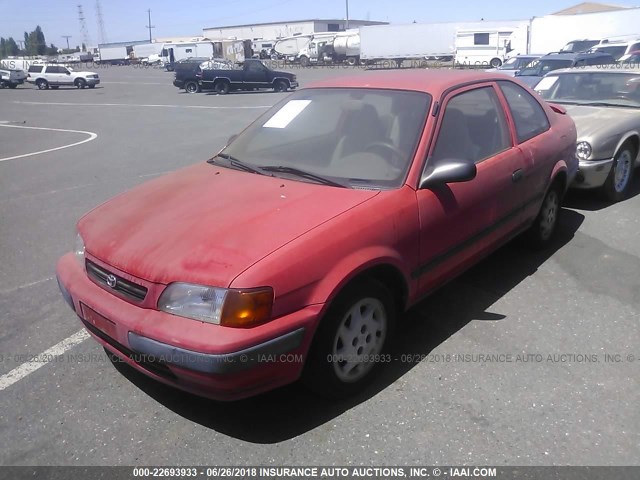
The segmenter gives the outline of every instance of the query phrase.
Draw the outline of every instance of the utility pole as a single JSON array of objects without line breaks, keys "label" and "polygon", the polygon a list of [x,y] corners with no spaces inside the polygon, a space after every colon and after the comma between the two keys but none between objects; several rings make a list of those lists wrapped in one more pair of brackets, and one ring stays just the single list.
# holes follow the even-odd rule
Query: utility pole
[{"label": "utility pole", "polygon": [[151,24],[151,10],[149,9],[147,10],[148,14],[148,25],[149,26],[145,27],[149,29],[149,42],[152,43],[152,29],[156,27],[152,25]]},{"label": "utility pole", "polygon": [[67,51],[71,50],[70,49],[69,42],[69,38],[72,38],[72,36],[68,35],[62,35],[61,37],[66,39],[67,47]]},{"label": "utility pole", "polygon": [[349,28],[349,0],[346,0],[346,20],[345,29],[348,30]]}]

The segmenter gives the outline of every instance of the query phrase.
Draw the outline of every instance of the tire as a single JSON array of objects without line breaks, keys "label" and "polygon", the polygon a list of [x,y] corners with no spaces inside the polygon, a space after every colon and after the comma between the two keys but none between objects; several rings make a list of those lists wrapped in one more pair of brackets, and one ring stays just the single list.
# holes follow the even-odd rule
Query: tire
[{"label": "tire", "polygon": [[346,61],[346,63],[350,66],[355,66],[357,63],[357,59],[354,57],[348,57]]},{"label": "tire", "polygon": [[380,360],[390,342],[394,330],[396,311],[394,299],[387,288],[376,280],[368,279],[348,287],[339,294],[322,319],[314,338],[303,374],[302,380],[306,387],[324,396],[332,398],[342,398],[356,393],[364,388],[372,379],[385,362]]},{"label": "tire", "polygon": [[75,81],[75,86],[79,89],[84,89],[86,86],[86,82],[84,79],[80,78]]},{"label": "tire", "polygon": [[490,62],[490,66],[493,68],[497,68],[501,66],[503,61],[498,58],[493,58]]},{"label": "tire", "polygon": [[186,92],[192,94],[199,93],[201,89],[199,83],[195,81],[189,81],[185,83],[184,88]]},{"label": "tire", "polygon": [[47,81],[43,79],[40,79],[36,81],[36,85],[38,89],[43,90],[45,90],[49,88],[49,85]]},{"label": "tire", "polygon": [[308,67],[310,63],[310,61],[308,57],[304,55],[300,57],[300,63],[302,67]]},{"label": "tire", "polygon": [[618,202],[624,200],[628,196],[631,189],[634,171],[634,161],[637,154],[636,150],[630,142],[625,142],[615,156],[610,173],[601,189],[601,195],[607,200],[613,202]]},{"label": "tire", "polygon": [[285,92],[289,89],[289,85],[283,80],[276,80],[274,84],[273,85],[273,90],[276,92]]},{"label": "tire", "polygon": [[547,247],[551,242],[557,229],[557,224],[560,211],[560,205],[563,192],[561,182],[555,181],[548,190],[544,198],[539,212],[530,228],[525,234],[525,238],[530,247],[537,249],[542,249]]},{"label": "tire", "polygon": [[230,89],[230,85],[228,81],[224,80],[216,82],[214,89],[217,94],[224,95],[229,93]]},{"label": "tire", "polygon": [[94,89],[96,85],[94,84],[90,84],[92,85],[88,85],[89,90],[90,89]]},{"label": "tire", "polygon": [[18,84],[8,84],[8,86],[10,89],[14,89],[17,88]]}]

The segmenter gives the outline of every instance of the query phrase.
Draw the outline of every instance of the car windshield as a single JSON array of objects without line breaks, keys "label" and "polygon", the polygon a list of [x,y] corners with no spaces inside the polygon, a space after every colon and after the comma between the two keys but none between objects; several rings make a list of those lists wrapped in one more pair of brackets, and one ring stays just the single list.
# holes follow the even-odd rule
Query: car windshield
[{"label": "car windshield", "polygon": [[587,50],[599,43],[597,40],[593,41],[585,40],[587,41],[578,41],[570,42],[560,51],[567,52],[582,52]]},{"label": "car windshield", "polygon": [[261,173],[314,182],[319,178],[347,187],[382,188],[397,188],[403,183],[416,149],[431,101],[431,96],[425,93],[393,90],[345,88],[318,88],[298,91],[276,105],[226,147],[220,157],[235,160],[231,167],[243,166],[255,169]]},{"label": "car windshield", "polygon": [[640,107],[640,73],[576,72],[547,76],[540,81],[535,88],[544,99],[557,103],[564,103],[607,106]]},{"label": "car windshield", "polygon": [[520,70],[519,75],[523,76],[534,75],[539,75],[543,76],[548,72],[558,69],[572,67],[573,61],[569,59],[547,60],[538,59],[533,61],[524,69]]},{"label": "car windshield", "polygon": [[502,70],[512,70],[516,69],[519,62],[519,60],[517,57],[513,57],[505,61],[501,67],[498,67]]}]

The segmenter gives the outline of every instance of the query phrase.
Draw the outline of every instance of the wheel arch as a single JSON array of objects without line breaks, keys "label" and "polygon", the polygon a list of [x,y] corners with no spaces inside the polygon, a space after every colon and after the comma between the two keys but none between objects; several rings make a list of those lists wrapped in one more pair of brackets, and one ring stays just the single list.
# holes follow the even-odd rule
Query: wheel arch
[{"label": "wheel arch", "polygon": [[640,163],[640,133],[637,131],[631,131],[622,136],[617,145],[613,156],[615,157],[619,152],[622,147],[625,143],[630,142],[635,149],[636,156],[634,160],[634,165],[637,167]]}]

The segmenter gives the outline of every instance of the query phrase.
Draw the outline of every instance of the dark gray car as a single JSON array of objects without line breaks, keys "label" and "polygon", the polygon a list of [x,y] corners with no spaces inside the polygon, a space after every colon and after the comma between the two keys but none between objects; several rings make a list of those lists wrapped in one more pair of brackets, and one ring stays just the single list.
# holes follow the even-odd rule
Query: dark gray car
[{"label": "dark gray car", "polygon": [[535,89],[545,99],[550,102],[563,105],[576,124],[578,135],[576,153],[579,160],[579,171],[571,187],[585,189],[598,188],[610,201],[619,201],[627,196],[631,188],[634,168],[640,166],[640,67],[626,68],[617,65],[606,67],[592,67],[581,69],[570,69],[554,71],[539,82]]},{"label": "dark gray car", "polygon": [[600,52],[593,52],[591,53],[554,53],[548,54],[532,62],[525,68],[516,73],[516,77],[528,86],[533,87],[548,73],[552,71],[564,68],[583,67],[594,65],[603,65],[616,63],[615,58],[608,54]]}]

